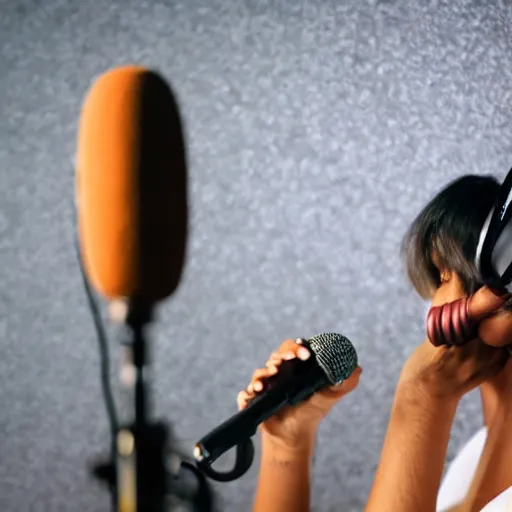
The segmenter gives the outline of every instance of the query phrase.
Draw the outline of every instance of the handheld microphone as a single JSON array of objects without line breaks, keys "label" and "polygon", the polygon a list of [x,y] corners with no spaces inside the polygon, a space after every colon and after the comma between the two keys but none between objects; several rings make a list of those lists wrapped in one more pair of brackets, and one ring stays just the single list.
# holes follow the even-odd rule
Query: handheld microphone
[{"label": "handheld microphone", "polygon": [[188,221],[185,147],[178,108],[170,88],[157,73],[137,66],[126,66],[107,71],[96,80],[84,101],[78,130],[76,189],[79,239],[84,267],[90,281],[108,299],[126,298],[154,303],[171,295],[178,285],[184,263]]},{"label": "handheld microphone", "polygon": [[478,337],[493,346],[503,346],[510,342],[512,331],[509,319],[493,320],[493,325],[487,324],[486,318],[496,312],[511,296],[512,286],[512,171],[511,169],[499,189],[497,199],[482,229],[476,252],[475,261],[484,285],[486,285],[472,295],[444,305],[431,308],[427,318],[427,329],[428,337],[434,346],[447,345],[462,345]]},{"label": "handheld microphone", "polygon": [[[297,359],[282,362],[278,374],[266,380],[265,390],[253,399],[246,408],[240,411],[198,441],[194,449],[194,455],[200,466],[211,478],[221,481],[235,479],[223,473],[218,473],[209,467],[215,460],[232,447],[241,445],[256,433],[257,426],[286,406],[293,406],[307,399],[324,387],[339,384],[348,378],[357,366],[357,354],[351,342],[340,334],[328,333],[315,336],[301,343],[310,350],[312,357],[305,361]],[[244,474],[238,470],[236,478]],[[250,463],[243,470],[244,473],[250,467]]]}]

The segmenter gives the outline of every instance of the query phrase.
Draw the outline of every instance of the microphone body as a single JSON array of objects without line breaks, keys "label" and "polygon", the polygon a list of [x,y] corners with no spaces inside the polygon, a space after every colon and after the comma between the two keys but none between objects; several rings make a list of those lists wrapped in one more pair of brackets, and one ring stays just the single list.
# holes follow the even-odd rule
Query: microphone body
[{"label": "microphone body", "polygon": [[257,432],[257,426],[287,406],[293,406],[307,399],[322,388],[341,383],[350,376],[357,366],[357,354],[351,342],[342,335],[330,333],[317,335],[306,341],[297,340],[310,350],[311,356],[306,362],[298,359],[282,362],[278,374],[265,380],[264,391],[257,395],[244,410],[240,411],[202,438],[195,444],[194,453],[196,460],[204,466],[211,464],[226,451],[235,446],[239,447]]},{"label": "microphone body", "polygon": [[197,458],[201,460],[205,459],[211,463],[231,448],[238,445],[255,434],[259,425],[274,415],[286,406],[293,406],[307,399],[323,387],[330,385],[329,380],[313,354],[306,362],[298,359],[283,362],[278,374],[268,379],[265,384],[265,390],[253,399],[247,407],[230,418],[201,439],[196,445],[195,453]]}]

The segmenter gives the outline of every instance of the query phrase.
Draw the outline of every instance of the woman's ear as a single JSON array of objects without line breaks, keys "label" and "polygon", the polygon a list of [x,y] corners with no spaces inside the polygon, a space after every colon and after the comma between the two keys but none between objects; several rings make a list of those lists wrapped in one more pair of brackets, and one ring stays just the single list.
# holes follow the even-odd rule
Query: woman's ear
[{"label": "woman's ear", "polygon": [[441,271],[441,284],[435,292],[432,298],[432,306],[439,306],[459,299],[467,295],[465,291],[461,280],[456,272],[452,271]]},{"label": "woman's ear", "polygon": [[441,283],[446,283],[450,281],[452,276],[453,272],[449,270],[441,270],[440,273],[440,279]]}]

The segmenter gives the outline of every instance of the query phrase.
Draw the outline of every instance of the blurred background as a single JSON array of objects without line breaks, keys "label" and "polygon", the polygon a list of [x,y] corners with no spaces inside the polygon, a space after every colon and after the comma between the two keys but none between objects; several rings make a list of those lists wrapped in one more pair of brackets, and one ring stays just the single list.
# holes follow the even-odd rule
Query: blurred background
[{"label": "blurred background", "polygon": [[[424,339],[427,304],[417,297],[406,280],[399,253],[400,239],[418,211],[442,186],[463,173],[490,173],[502,178],[512,165],[512,5],[510,1],[301,0],[63,1],[0,0],[0,508],[4,511],[106,511],[109,505],[107,492],[88,475],[88,465],[108,450],[108,428],[100,390],[98,349],[73,249],[74,158],[76,130],[82,100],[94,77],[111,67],[135,62],[158,70],[170,81],[179,99],[188,144],[191,215],[190,241],[184,278],[178,292],[159,308],[158,319],[151,332],[156,414],[171,422],[182,448],[190,453],[195,440],[236,411],[236,394],[247,384],[252,372],[283,339],[330,331],[344,333],[356,346],[364,373],[359,389],[340,404],[322,426],[315,462],[313,498],[315,512],[361,511],[371,486],[400,369],[411,350]],[[258,464],[238,482],[215,485],[223,511],[250,511]],[[453,430],[449,459],[481,424],[479,396],[474,394],[463,400]],[[119,349],[113,337],[110,346],[115,359]]]}]

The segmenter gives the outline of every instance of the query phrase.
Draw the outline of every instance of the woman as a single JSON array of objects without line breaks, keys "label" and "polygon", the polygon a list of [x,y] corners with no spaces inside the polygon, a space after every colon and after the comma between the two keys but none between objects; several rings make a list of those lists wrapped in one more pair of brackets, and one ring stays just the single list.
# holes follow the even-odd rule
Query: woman
[{"label": "woman", "polygon": [[[512,435],[508,434],[506,424],[512,424],[512,406],[507,398],[512,395],[512,367],[505,349],[490,346],[476,339],[461,347],[434,347],[427,338],[414,352],[402,368],[379,466],[366,510],[384,512],[434,511],[452,424],[459,401],[469,391],[480,385],[485,424],[490,432],[471,489],[468,481],[460,485],[463,490],[460,500],[453,499],[447,506],[461,506],[457,510],[478,510],[512,484],[512,463],[509,469],[506,460],[512,460]],[[482,286],[474,260],[481,229],[496,199],[500,184],[492,177],[466,176],[455,181],[438,194],[421,212],[411,226],[404,240],[403,249],[409,277],[420,295],[429,298],[435,307],[471,294]],[[356,387],[361,372],[359,368],[341,387],[325,389],[300,406],[286,409],[262,425],[262,456],[260,476],[254,508],[254,512],[309,511],[309,470],[317,428],[321,420],[338,400]],[[277,373],[281,361],[295,357],[308,358],[307,350],[289,339],[272,355],[264,368],[256,371],[248,388],[239,394],[238,403],[242,409],[256,393],[263,391],[266,378]],[[510,332],[508,313],[502,312],[486,320],[486,332],[492,331],[493,322],[500,324],[502,339],[494,345],[504,345]],[[491,468],[500,468],[500,478],[496,478]]]}]

